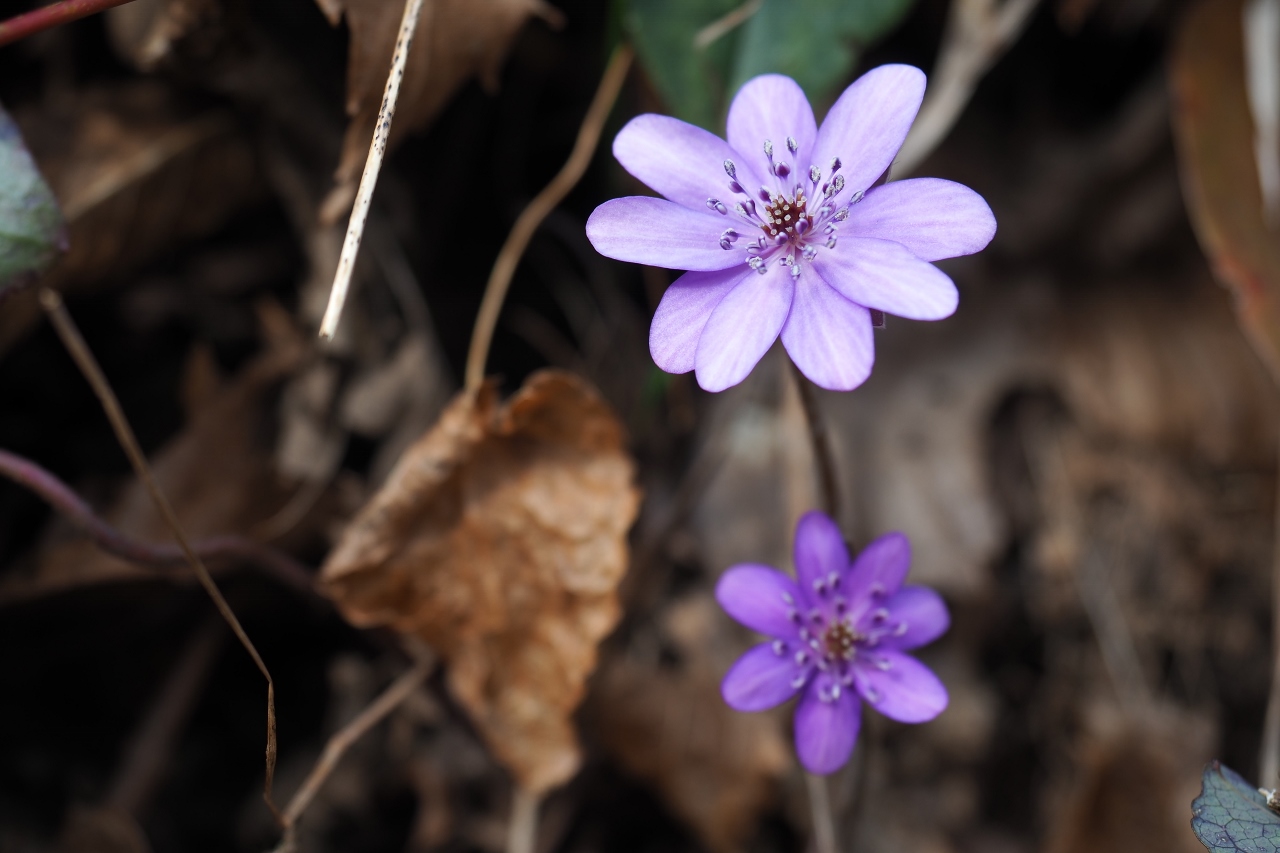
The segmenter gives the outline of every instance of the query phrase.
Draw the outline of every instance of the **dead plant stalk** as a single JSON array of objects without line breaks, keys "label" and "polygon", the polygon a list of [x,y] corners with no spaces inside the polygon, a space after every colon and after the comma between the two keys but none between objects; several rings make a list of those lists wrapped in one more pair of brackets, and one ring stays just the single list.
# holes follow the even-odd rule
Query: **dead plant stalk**
[{"label": "dead plant stalk", "polygon": [[402,80],[424,0],[405,0],[404,11],[382,100],[365,166],[359,184],[325,313],[320,328],[320,337],[331,340],[336,333],[348,292],[377,180],[385,155]]},{"label": "dead plant stalk", "polygon": [[99,399],[120,445],[128,457],[137,475],[145,485],[159,513],[172,532],[192,569],[220,612],[267,682],[267,739],[265,765],[264,800],[279,820],[280,816],[271,796],[277,753],[276,723],[273,679],[263,660],[188,539],[170,503],[160,488],[113,390],[64,305],[61,296],[51,289],[41,288],[40,301],[63,344]]},{"label": "dead plant stalk", "polygon": [[496,323],[518,263],[539,225],[578,183],[589,165],[608,117],[624,83],[634,55],[630,46],[624,43],[615,48],[579,130],[572,152],[562,169],[519,215],[497,257],[488,280],[471,339],[465,371],[465,387],[470,390],[478,389],[483,382],[485,366]]}]

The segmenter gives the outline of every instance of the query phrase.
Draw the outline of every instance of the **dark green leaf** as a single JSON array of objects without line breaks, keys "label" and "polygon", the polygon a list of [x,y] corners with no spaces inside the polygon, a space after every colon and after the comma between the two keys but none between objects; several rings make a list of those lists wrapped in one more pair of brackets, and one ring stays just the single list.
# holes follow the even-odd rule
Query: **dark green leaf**
[{"label": "dark green leaf", "polygon": [[66,242],[64,221],[52,192],[41,176],[24,145],[18,129],[6,112],[0,106],[0,297],[10,290],[31,282],[65,247]]},{"label": "dark green leaf", "polygon": [[765,0],[752,18],[703,49],[694,45],[698,31],[742,5],[742,0],[627,0],[624,21],[648,75],[674,115],[719,133],[730,97],[743,83],[758,74],[776,72],[791,76],[803,87],[813,104],[827,102],[848,79],[863,48],[895,27],[915,0]]},{"label": "dark green leaf", "polygon": [[1214,853],[1275,853],[1280,850],[1280,815],[1268,808],[1264,798],[1257,789],[1232,770],[1215,761],[1205,769],[1202,779],[1202,792],[1192,803],[1192,828],[1204,846]]}]

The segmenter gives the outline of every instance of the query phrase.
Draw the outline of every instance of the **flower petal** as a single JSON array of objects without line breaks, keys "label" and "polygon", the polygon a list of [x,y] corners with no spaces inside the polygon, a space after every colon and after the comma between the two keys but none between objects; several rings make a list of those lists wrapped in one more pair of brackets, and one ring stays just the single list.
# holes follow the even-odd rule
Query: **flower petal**
[{"label": "flower petal", "polygon": [[586,235],[599,253],[615,259],[671,269],[694,270],[719,270],[742,265],[742,252],[722,249],[719,244],[720,234],[729,224],[727,219],[709,211],[695,211],[666,200],[649,197],[634,196],[610,200],[597,207],[586,223]]},{"label": "flower petal", "polygon": [[795,686],[794,681],[801,672],[789,654],[778,655],[768,642],[757,646],[742,655],[724,677],[721,687],[722,696],[728,705],[738,711],[760,711],[769,709],[787,700],[797,693],[800,688]]},{"label": "flower petal", "polygon": [[903,533],[893,532],[884,535],[871,542],[856,558],[849,573],[848,586],[848,595],[851,602],[851,615],[856,625],[862,614],[873,608],[872,597],[876,599],[875,604],[882,605],[885,599],[898,592],[909,570],[911,554],[909,541]]},{"label": "flower petal", "polygon": [[[852,753],[860,727],[861,710],[860,703],[853,691],[842,687],[828,674],[820,673],[809,685],[796,710],[794,721],[795,740],[798,757],[808,771],[818,774],[828,774],[837,770],[847,762]],[[825,691],[827,696],[836,695],[835,701],[824,701],[819,698],[819,691]]]},{"label": "flower petal", "polygon": [[789,638],[797,636],[798,625],[791,618],[804,601],[794,581],[782,572],[765,565],[745,564],[732,567],[723,574],[717,584],[715,593],[717,600],[729,615],[743,625],[757,632],[774,637]]},{"label": "flower petal", "polygon": [[[727,138],[731,147],[758,166],[761,173],[767,170],[767,160],[763,152],[763,143],[767,139],[773,143],[775,162],[788,162],[793,175],[805,175],[811,162],[810,156],[817,133],[816,121],[804,92],[794,80],[783,75],[768,74],[755,77],[744,84],[732,102],[727,118]],[[798,147],[795,153],[789,152],[786,140],[790,136],[796,140]],[[748,192],[753,192],[757,186],[744,184]],[[791,178],[787,186],[804,178]],[[770,187],[774,182],[766,176]]]},{"label": "flower petal", "polygon": [[913,649],[929,643],[941,636],[950,627],[950,616],[945,603],[939,594],[930,588],[922,586],[905,586],[883,601],[883,605],[889,612],[890,623],[905,623],[904,633],[897,635],[890,634],[881,640],[882,646],[902,651]]},{"label": "flower petal", "polygon": [[780,263],[773,263],[763,275],[757,273],[748,276],[725,296],[712,313],[700,336],[695,357],[697,381],[706,391],[720,391],[739,383],[747,376],[777,338],[790,310],[795,288],[789,268]]},{"label": "flower petal", "polygon": [[874,362],[874,345],[871,318],[867,309],[846,299],[814,274],[800,277],[791,311],[780,335],[786,350],[801,372],[818,386],[831,390],[848,391],[861,385],[869,376]]},{"label": "flower petal", "polygon": [[708,131],[672,117],[654,114],[644,114],[634,118],[620,131],[614,141],[613,152],[620,164],[631,174],[667,199],[695,210],[704,209],[707,198],[714,197],[723,200],[732,208],[733,193],[728,188],[729,178],[723,166],[725,159],[734,160],[744,186],[750,191],[760,182],[755,169],[741,160],[728,143]]},{"label": "flower petal", "polygon": [[658,366],[668,373],[686,373],[694,369],[698,340],[714,309],[732,289],[754,271],[745,264],[723,270],[687,272],[672,283],[664,293],[653,319],[649,339],[651,355]]},{"label": "flower petal", "polygon": [[855,681],[859,693],[880,713],[900,722],[917,723],[932,720],[948,706],[948,694],[946,688],[933,672],[913,657],[897,651],[877,649],[872,655],[889,666],[886,670],[869,663],[855,666]]},{"label": "flower petal", "polygon": [[845,297],[865,307],[878,309],[897,316],[917,320],[939,320],[953,314],[958,304],[958,291],[950,278],[936,267],[916,257],[902,244],[881,239],[844,237],[836,249],[820,251],[813,262],[814,268],[826,282]]},{"label": "flower petal", "polygon": [[809,511],[797,523],[794,545],[794,559],[798,584],[810,605],[826,609],[827,601],[818,595],[818,583],[825,584],[833,575],[843,583],[847,581],[850,565],[848,550],[838,526],[830,517],[820,511]]},{"label": "flower petal", "polygon": [[854,236],[889,240],[901,244],[921,260],[932,261],[976,253],[986,247],[996,233],[996,221],[990,208],[980,195],[962,184],[935,178],[919,178],[888,183],[870,190],[861,202],[850,207],[847,227]]},{"label": "flower petal", "polygon": [[901,146],[919,109],[925,89],[925,74],[912,66],[890,64],[872,69],[849,86],[829,111],[818,132],[812,161],[826,174],[831,159],[838,156],[844,165],[843,172],[850,192],[867,189],[888,169]]}]

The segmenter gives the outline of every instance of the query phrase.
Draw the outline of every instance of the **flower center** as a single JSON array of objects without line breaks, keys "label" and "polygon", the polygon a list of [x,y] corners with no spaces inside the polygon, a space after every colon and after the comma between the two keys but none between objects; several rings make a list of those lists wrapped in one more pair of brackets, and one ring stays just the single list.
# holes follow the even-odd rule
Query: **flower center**
[{"label": "flower center", "polygon": [[866,639],[852,629],[846,621],[842,620],[830,623],[823,636],[823,642],[827,652],[838,660],[850,661],[856,656],[858,643]]},{"label": "flower center", "polygon": [[[763,235],[745,243],[746,263],[761,274],[774,259],[791,268],[792,277],[799,278],[802,260],[813,261],[821,246],[833,251],[837,244],[836,235],[838,224],[848,218],[849,206],[862,200],[864,192],[859,189],[842,205],[840,198],[846,186],[839,158],[833,158],[827,168],[827,179],[819,167],[811,165],[807,173],[808,182],[786,159],[775,159],[773,143],[765,139],[763,149],[768,173],[773,186],[761,186],[755,196],[739,183],[736,166],[732,160],[724,160],[724,169],[729,178],[728,189],[744,198],[732,205],[733,212],[751,229],[759,228]],[[741,236],[735,228],[727,228],[720,236],[719,245],[729,251]],[[716,198],[707,198],[707,208],[726,216],[730,215],[730,206]],[[798,155],[800,145],[788,135],[785,146],[792,156]],[[764,205],[757,210],[757,197]]]}]

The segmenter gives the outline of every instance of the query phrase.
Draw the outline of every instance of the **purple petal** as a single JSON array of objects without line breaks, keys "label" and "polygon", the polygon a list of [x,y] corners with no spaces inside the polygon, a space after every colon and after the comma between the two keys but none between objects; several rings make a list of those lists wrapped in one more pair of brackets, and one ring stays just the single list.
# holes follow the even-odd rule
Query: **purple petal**
[{"label": "purple petal", "polygon": [[783,343],[789,355],[804,375],[819,386],[830,390],[848,391],[862,384],[870,375],[874,359],[874,343],[869,310],[845,298],[815,275],[803,276],[798,284],[791,311],[781,333]]},{"label": "purple petal", "polygon": [[825,584],[834,576],[842,585],[848,582],[850,563],[848,550],[838,526],[829,516],[817,511],[810,511],[801,517],[797,525],[794,546],[794,559],[798,582],[802,592],[812,606],[825,607],[827,601],[818,595],[819,584]]},{"label": "purple petal", "polygon": [[685,273],[668,287],[662,298],[652,321],[649,343],[652,357],[659,367],[669,373],[686,373],[694,369],[698,340],[716,306],[737,284],[755,272],[744,264],[723,270],[708,272],[698,271]]},{"label": "purple petal", "polygon": [[747,376],[777,338],[787,318],[794,295],[794,284],[788,267],[775,262],[764,275],[753,272],[727,294],[714,310],[700,336],[695,357],[697,381],[706,391],[720,391],[739,383]]},{"label": "purple petal", "polygon": [[720,270],[742,264],[742,253],[722,249],[718,243],[728,219],[710,211],[695,211],[666,200],[649,197],[634,196],[610,200],[597,207],[586,223],[586,235],[599,253],[615,259],[671,269],[694,270]]},{"label": "purple petal", "polygon": [[804,602],[794,581],[784,573],[763,565],[745,564],[731,567],[721,577],[716,587],[716,598],[728,614],[740,623],[754,631],[774,637],[791,638],[797,635],[797,626],[791,617]]},{"label": "purple petal", "polygon": [[958,301],[958,293],[952,280],[935,266],[919,259],[901,244],[882,239],[844,237],[836,250],[819,251],[813,263],[815,269],[826,282],[845,297],[865,307],[878,309],[897,316],[917,320],[938,320],[949,316],[955,311]]},{"label": "purple petal", "polygon": [[769,709],[791,698],[799,689],[793,682],[801,672],[790,654],[777,655],[769,642],[757,646],[742,655],[725,676],[721,686],[721,693],[727,704],[738,711],[760,711]]},{"label": "purple petal", "polygon": [[725,141],[703,129],[671,117],[646,113],[633,119],[615,137],[612,153],[629,173],[666,198],[695,210],[703,209],[708,197],[714,197],[731,204],[733,193],[728,189],[729,178],[723,166],[725,159],[735,160],[742,184],[749,189],[760,184],[755,169],[745,163],[738,163],[741,159]]},{"label": "purple petal", "polygon": [[905,65],[883,65],[869,71],[849,86],[829,111],[818,132],[813,159],[825,175],[831,158],[839,157],[844,165],[843,173],[850,191],[866,190],[888,169],[901,146],[921,104],[925,88],[925,75],[919,69]]},{"label": "purple petal", "polygon": [[920,178],[890,183],[870,190],[861,202],[851,207],[847,226],[854,236],[889,240],[901,244],[921,260],[932,261],[976,253],[986,247],[996,233],[996,221],[990,208],[981,196],[964,185],[935,178]]},{"label": "purple petal", "polygon": [[859,693],[880,713],[900,722],[917,723],[933,719],[945,709],[948,703],[948,695],[945,687],[932,671],[911,656],[896,651],[876,649],[870,655],[883,665],[877,667],[873,661],[855,666],[855,681]]},{"label": "purple petal", "polygon": [[874,607],[882,606],[885,599],[898,592],[909,570],[911,554],[909,541],[905,535],[894,532],[883,535],[872,542],[857,556],[849,573],[847,594],[852,603],[850,612],[855,624],[863,614]]},{"label": "purple petal", "polygon": [[[812,147],[817,135],[817,127],[812,110],[803,91],[795,81],[786,76],[771,74],[756,77],[746,83],[734,98],[727,118],[727,138],[730,145],[741,154],[760,166],[761,171],[768,167],[762,144],[768,139],[773,144],[775,162],[789,162],[793,177],[786,179],[785,187],[806,179]],[[792,137],[799,146],[794,154],[788,149],[787,138]],[[751,191],[756,185],[744,185]]]},{"label": "purple petal", "polygon": [[[837,770],[847,762],[852,752],[859,731],[861,712],[860,703],[852,690],[842,687],[827,674],[823,673],[812,680],[796,710],[794,722],[796,749],[801,763],[808,771],[818,774],[828,774]],[[818,697],[821,690],[829,697],[835,695],[834,701],[824,701]]]},{"label": "purple petal", "polygon": [[928,644],[946,632],[950,625],[950,618],[948,610],[940,595],[930,588],[922,586],[905,586],[883,601],[883,605],[889,612],[889,624],[905,624],[904,634],[888,634],[881,641],[883,647],[905,651]]}]

